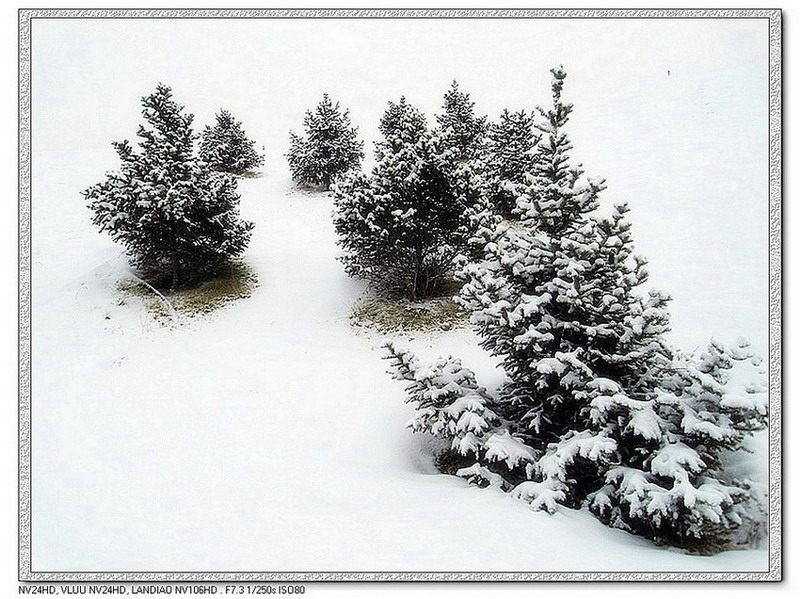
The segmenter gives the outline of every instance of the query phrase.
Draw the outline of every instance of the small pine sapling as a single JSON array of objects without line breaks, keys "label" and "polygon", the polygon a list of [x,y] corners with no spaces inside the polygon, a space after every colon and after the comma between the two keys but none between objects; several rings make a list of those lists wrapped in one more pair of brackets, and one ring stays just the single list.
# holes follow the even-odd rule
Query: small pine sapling
[{"label": "small pine sapling", "polygon": [[294,181],[300,185],[313,186],[320,186],[325,190],[330,189],[331,184],[348,172],[359,168],[364,155],[363,150],[363,142],[357,139],[357,128],[351,125],[349,111],[340,109],[338,102],[333,103],[328,94],[324,94],[323,99],[313,111],[307,111],[304,119],[305,137],[290,132],[290,149],[286,155]]},{"label": "small pine sapling", "polygon": [[534,119],[524,111],[510,112],[506,109],[502,113],[498,122],[490,124],[487,134],[486,171],[489,201],[502,216],[512,218],[516,212],[516,200],[524,193],[528,178],[534,170],[536,157],[535,149],[541,137],[534,134]]},{"label": "small pine sapling", "polygon": [[263,164],[264,156],[257,153],[255,149],[255,142],[249,139],[243,129],[242,124],[233,117],[229,111],[221,110],[216,116],[216,124],[212,127],[206,126],[201,136],[199,153],[201,158],[214,169],[219,171],[236,174],[242,174]]}]

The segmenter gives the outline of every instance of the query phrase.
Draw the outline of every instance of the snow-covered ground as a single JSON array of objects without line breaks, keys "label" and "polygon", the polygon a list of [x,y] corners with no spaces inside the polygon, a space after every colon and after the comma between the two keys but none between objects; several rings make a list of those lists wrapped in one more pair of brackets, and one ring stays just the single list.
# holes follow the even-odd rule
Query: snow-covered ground
[{"label": "snow-covered ground", "polygon": [[[689,556],[606,527],[584,511],[563,510],[555,516],[531,512],[523,502],[434,472],[423,441],[403,428],[410,415],[401,384],[388,378],[378,348],[385,337],[351,328],[348,316],[365,287],[345,275],[336,257],[330,198],[293,189],[282,156],[289,132],[326,89],[342,100],[368,140],[386,101],[405,93],[431,116],[453,76],[493,118],[505,104],[514,109],[547,102],[547,68],[560,59],[569,72],[565,97],[577,105],[569,131],[588,173],[608,178],[606,201],[629,200],[638,248],[651,260],[652,283],[675,295],[673,340],[690,350],[713,334],[728,342],[743,334],[765,353],[767,308],[766,68],[756,36],[737,23],[697,39],[697,24],[686,23],[643,49],[598,56],[590,66],[570,46],[535,57],[523,82],[501,77],[508,64],[479,56],[480,39],[467,52],[477,60],[473,71],[446,61],[448,44],[465,33],[448,23],[450,37],[426,38],[427,22],[421,22],[416,50],[434,57],[418,77],[392,78],[391,68],[367,74],[341,57],[369,54],[369,60],[394,64],[389,50],[373,52],[366,36],[337,37],[332,30],[301,39],[299,23],[281,23],[268,31],[286,47],[267,56],[257,27],[248,23],[229,51],[249,59],[247,72],[215,79],[227,59],[203,61],[207,44],[220,51],[205,22],[143,35],[141,22],[112,23],[103,31],[99,22],[41,23],[34,54],[34,93],[32,339],[32,566],[34,570],[376,571],[766,571],[766,550],[730,552],[711,557]],[[207,317],[164,328],[115,286],[128,270],[120,248],[95,230],[79,193],[118,165],[107,140],[134,136],[139,99],[160,80],[175,84],[177,97],[206,124],[219,107],[228,107],[269,154],[264,177],[240,182],[243,215],[257,224],[246,257],[261,281],[253,295]],[[457,354],[488,386],[502,378],[469,329],[400,338],[423,357]],[[612,34],[573,22],[565,26],[585,48]],[[510,53],[526,39],[518,24],[497,26]],[[259,61],[293,65],[295,80],[259,72]],[[109,105],[86,93],[85,86],[101,86]],[[753,462],[763,473],[768,459],[762,445]],[[194,70],[178,69],[193,51],[199,52]],[[634,80],[625,79],[625,61],[638,66]],[[555,25],[547,23],[540,36],[556,40]],[[646,47],[648,26],[632,30]],[[330,65],[339,68],[336,81],[322,75]],[[606,78],[589,67],[606,64]],[[285,98],[287,84],[303,91]],[[116,65],[103,52],[115,47]],[[183,55],[169,45],[184,41]],[[396,68],[413,64],[404,56]]]},{"label": "snow-covered ground", "polygon": [[[261,280],[254,295],[210,316],[172,328],[158,325],[135,300],[127,299],[114,287],[127,270],[118,248],[91,228],[88,211],[65,188],[90,181],[108,155],[80,155],[81,178],[58,152],[34,156],[37,184],[35,210],[33,377],[33,567],[37,570],[115,570],[506,571],[757,570],[766,568],[765,551],[733,552],[710,558],[685,556],[604,526],[587,513],[565,510],[555,516],[531,512],[526,505],[498,492],[471,487],[459,479],[434,474],[422,440],[403,429],[411,411],[403,402],[402,385],[389,379],[377,348],[383,337],[352,329],[347,316],[364,287],[346,276],[337,261],[329,198],[294,191],[285,175],[241,181],[243,215],[257,223],[247,258]],[[469,330],[401,339],[425,357],[452,351],[490,382],[500,377]]]}]

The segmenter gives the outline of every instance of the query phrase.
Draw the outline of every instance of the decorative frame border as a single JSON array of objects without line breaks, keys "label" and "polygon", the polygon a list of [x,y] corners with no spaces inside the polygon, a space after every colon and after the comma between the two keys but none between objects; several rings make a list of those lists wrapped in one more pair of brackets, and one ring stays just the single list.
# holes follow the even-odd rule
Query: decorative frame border
[{"label": "decorative frame border", "polygon": [[[782,581],[782,448],[782,364],[782,13],[779,9],[390,9],[19,9],[19,269],[18,273],[19,395],[19,476],[18,483],[19,517],[18,573],[20,582],[148,581],[181,582],[185,581],[236,582],[293,581],[303,582],[362,581],[744,581]],[[510,18],[527,19],[579,18],[584,19],[614,18],[619,19],[653,18],[668,19],[768,19],[769,25],[769,395],[770,414],[769,435],[769,570],[757,572],[317,572],[35,572],[31,570],[31,161],[31,31],[32,19],[71,19],[104,18],[184,18],[205,19],[236,18],[285,19],[331,18],[478,19]]]}]

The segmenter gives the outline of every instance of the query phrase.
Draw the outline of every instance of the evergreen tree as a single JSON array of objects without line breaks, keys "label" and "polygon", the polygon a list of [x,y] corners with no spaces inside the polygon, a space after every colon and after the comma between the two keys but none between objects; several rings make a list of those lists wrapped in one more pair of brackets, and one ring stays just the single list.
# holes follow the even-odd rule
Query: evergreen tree
[{"label": "evergreen tree", "polygon": [[532,180],[524,195],[518,200],[518,208],[522,219],[534,222],[536,227],[550,235],[556,236],[582,215],[594,210],[597,205],[597,197],[603,186],[603,182],[590,180],[586,184],[578,185],[583,173],[581,165],[571,165],[569,155],[572,145],[564,130],[573,109],[573,104],[562,102],[561,95],[566,75],[563,68],[551,69],[553,106],[548,109],[537,107],[543,121],[535,126],[544,135],[537,147]]},{"label": "evergreen tree", "polygon": [[480,156],[483,151],[483,145],[487,129],[487,118],[483,116],[479,117],[475,115],[474,102],[470,100],[469,94],[462,92],[459,88],[458,83],[454,80],[450,88],[444,95],[443,113],[436,116],[437,126],[444,148],[453,150],[452,160],[457,161],[464,161]]},{"label": "evergreen tree", "polygon": [[444,94],[442,114],[436,116],[437,127],[434,132],[440,141],[440,150],[443,163],[447,171],[447,177],[466,199],[471,211],[485,219],[487,215],[486,210],[491,207],[487,204],[487,182],[485,145],[488,119],[484,116],[475,116],[474,103],[468,94],[460,90],[457,82],[453,81],[451,88]]},{"label": "evergreen tree", "polygon": [[524,111],[511,113],[507,109],[502,112],[499,122],[490,124],[488,131],[486,161],[489,200],[499,213],[508,218],[515,214],[517,198],[524,194],[529,177],[534,170],[536,156],[535,150],[540,138],[534,134],[534,119]]},{"label": "evergreen tree", "polygon": [[767,414],[766,373],[744,340],[731,350],[713,340],[698,360],[678,353],[653,386],[639,399],[614,389],[595,394],[591,401],[591,417],[595,430],[616,440],[618,450],[603,472],[604,484],[588,496],[588,506],[599,518],[611,525],[665,543],[709,553],[751,543],[763,536],[767,511],[765,490],[755,482],[737,477],[729,462],[741,451],[746,437],[765,426]]},{"label": "evergreen tree", "polygon": [[489,177],[486,166],[487,155],[486,150],[487,116],[476,116],[473,102],[468,94],[460,90],[457,82],[453,81],[451,88],[444,94],[442,114],[436,116],[437,125],[433,134],[438,138],[442,162],[450,183],[464,199],[466,223],[465,234],[469,237],[465,250],[458,258],[459,266],[481,257],[483,245],[488,242],[500,221],[496,212],[489,199]]},{"label": "evergreen tree", "polygon": [[[717,343],[698,361],[673,349],[664,339],[669,325],[668,296],[654,290],[644,297],[637,290],[647,281],[646,262],[634,253],[626,205],[618,205],[606,219],[593,215],[603,183],[582,183],[580,169],[571,167],[567,154],[570,144],[563,130],[572,107],[560,101],[565,73],[553,70],[553,108],[542,112],[546,137],[526,200],[518,202],[526,228],[499,227],[486,237],[483,260],[466,265],[461,275],[464,281],[459,301],[468,311],[484,347],[500,359],[508,380],[495,395],[485,392],[456,359],[423,366],[407,353],[390,348],[394,376],[409,382],[409,401],[417,405],[416,429],[451,440],[451,450],[438,461],[452,472],[478,484],[493,484],[532,504],[533,508],[555,511],[558,505],[587,506],[605,523],[655,540],[701,551],[719,550],[756,535],[762,519],[762,493],[754,483],[735,479],[726,469],[727,461],[740,450],[747,434],[764,427],[767,411],[764,374],[745,345],[730,352]],[[460,376],[449,381],[441,375],[448,368]],[[735,361],[744,375],[731,376]],[[452,414],[460,417],[448,426]]]},{"label": "evergreen tree", "polygon": [[254,141],[248,139],[240,122],[233,118],[230,112],[222,110],[216,116],[216,124],[213,128],[206,126],[202,134],[200,145],[200,157],[216,170],[231,173],[240,174],[257,167],[263,164],[264,157],[256,152]]},{"label": "evergreen tree", "polygon": [[363,142],[357,139],[357,128],[351,125],[348,111],[341,112],[338,101],[334,104],[326,93],[323,99],[313,112],[307,111],[304,120],[305,138],[290,131],[291,145],[287,157],[294,181],[302,185],[321,186],[327,191],[333,182],[349,171],[359,168],[363,157]]},{"label": "evergreen tree", "polygon": [[155,93],[142,98],[143,115],[148,125],[140,125],[138,132],[140,152],[136,152],[127,140],[113,144],[121,160],[120,172],[108,174],[106,180],[83,191],[94,214],[93,222],[127,248],[133,265],[158,286],[176,288],[212,278],[246,248],[253,224],[239,219],[235,178],[212,171],[207,164],[193,156],[192,115],[183,112],[184,108],[173,100],[171,88],[159,83]]},{"label": "evergreen tree", "polygon": [[390,291],[412,299],[427,297],[439,293],[449,280],[455,258],[466,249],[472,233],[470,214],[472,198],[464,194],[458,183],[454,180],[437,136],[426,131],[424,115],[401,99],[398,104],[391,103],[381,121],[380,128],[386,138],[376,146],[377,164],[369,176],[359,173],[351,174],[335,187],[335,225],[344,254],[342,258],[348,273],[368,280]]},{"label": "evergreen tree", "polygon": [[386,110],[379,123],[379,132],[385,137],[383,141],[375,142],[375,158],[379,162],[389,155],[397,154],[407,145],[416,145],[427,132],[427,124],[425,116],[420,110],[407,103],[405,96],[401,96],[400,101],[396,103],[390,101]]}]

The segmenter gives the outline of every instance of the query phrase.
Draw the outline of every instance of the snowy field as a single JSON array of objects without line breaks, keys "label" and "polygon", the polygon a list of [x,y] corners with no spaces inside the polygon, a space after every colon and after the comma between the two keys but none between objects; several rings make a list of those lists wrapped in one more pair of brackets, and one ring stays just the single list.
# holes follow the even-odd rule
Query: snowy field
[{"label": "snowy field", "polygon": [[[713,335],[726,343],[746,335],[761,354],[767,350],[767,29],[756,22],[330,22],[44,22],[35,23],[33,60],[32,343],[32,569],[46,571],[745,571],[767,570],[766,550],[729,552],[710,557],[689,556],[606,527],[585,511],[562,510],[556,516],[530,511],[525,503],[435,472],[423,441],[403,428],[410,415],[401,383],[389,379],[378,348],[386,337],[351,327],[349,313],[366,289],[338,264],[330,197],[293,188],[283,156],[290,128],[299,130],[303,112],[328,92],[349,110],[370,150],[385,103],[404,94],[432,120],[453,77],[487,115],[548,103],[549,67],[563,62],[568,74],[564,98],[576,104],[568,131],[588,174],[607,178],[604,202],[628,200],[638,250],[650,259],[651,284],[673,294],[673,342],[691,351]],[[268,154],[262,178],[241,180],[242,215],[256,224],[245,259],[260,277],[256,293],[210,316],[164,327],[116,288],[129,274],[121,248],[95,230],[79,193],[118,165],[109,140],[135,137],[140,101],[160,80],[173,86],[176,99],[197,115],[197,128],[212,121],[214,111],[227,107]],[[422,357],[458,354],[488,386],[503,378],[470,330],[397,337]],[[766,476],[766,448],[758,443],[751,465]]]}]

